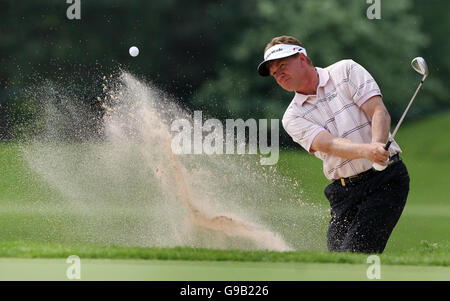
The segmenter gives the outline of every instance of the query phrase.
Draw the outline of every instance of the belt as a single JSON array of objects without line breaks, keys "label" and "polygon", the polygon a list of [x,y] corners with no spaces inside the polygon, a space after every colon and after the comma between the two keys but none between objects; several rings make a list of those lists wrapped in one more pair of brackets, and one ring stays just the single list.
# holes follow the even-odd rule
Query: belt
[{"label": "belt", "polygon": [[[337,180],[334,181],[335,184],[341,185],[345,187],[345,186],[350,185],[354,185],[370,178],[379,172],[372,168],[371,169],[353,176],[352,176],[345,178],[341,178]],[[395,162],[401,161],[401,159],[399,156],[399,154],[395,154],[389,158],[388,165],[389,165]]]}]

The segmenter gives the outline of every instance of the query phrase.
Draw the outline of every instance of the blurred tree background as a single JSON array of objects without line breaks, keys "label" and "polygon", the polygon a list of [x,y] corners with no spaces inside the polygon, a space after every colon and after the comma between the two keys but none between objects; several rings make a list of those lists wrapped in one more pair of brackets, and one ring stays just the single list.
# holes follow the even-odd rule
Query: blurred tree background
[{"label": "blurred tree background", "polygon": [[[393,125],[397,121],[418,84],[420,76],[413,72],[409,64],[413,57],[424,56],[430,68],[430,74],[408,118],[415,119],[450,108],[448,80],[450,76],[450,61],[447,56],[450,51],[449,34],[450,0],[381,0],[381,20],[368,20],[366,11],[370,5],[364,0],[285,0],[281,1],[263,0],[228,0],[224,1],[196,0],[135,1],[131,0],[81,0],[81,20],[70,20],[65,16],[69,4],[64,0],[19,1],[2,0],[0,6],[0,139],[10,139],[16,121],[31,118],[32,112],[27,104],[28,100],[23,91],[49,81],[78,88],[80,98],[93,103],[101,90],[101,78],[122,68],[150,82],[172,95],[176,100],[192,110],[203,110],[205,115],[218,118],[281,118],[293,95],[282,91],[272,78],[258,77],[256,67],[262,59],[264,46],[276,35],[292,35],[302,41],[315,66],[325,67],[341,59],[351,58],[364,66],[376,79],[382,90],[385,102],[393,118]],[[140,48],[139,57],[129,57],[128,50],[132,44]],[[282,143],[291,144],[290,138],[281,129]]]}]

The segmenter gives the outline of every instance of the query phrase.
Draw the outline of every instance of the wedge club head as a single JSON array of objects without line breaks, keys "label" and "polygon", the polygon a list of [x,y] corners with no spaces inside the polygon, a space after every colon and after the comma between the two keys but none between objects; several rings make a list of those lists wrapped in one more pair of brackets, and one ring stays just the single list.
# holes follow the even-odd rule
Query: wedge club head
[{"label": "wedge club head", "polygon": [[424,79],[428,76],[429,70],[428,72],[428,67],[423,57],[417,57],[412,60],[411,65],[414,70],[420,74],[423,75],[423,79],[421,80],[426,80]]}]

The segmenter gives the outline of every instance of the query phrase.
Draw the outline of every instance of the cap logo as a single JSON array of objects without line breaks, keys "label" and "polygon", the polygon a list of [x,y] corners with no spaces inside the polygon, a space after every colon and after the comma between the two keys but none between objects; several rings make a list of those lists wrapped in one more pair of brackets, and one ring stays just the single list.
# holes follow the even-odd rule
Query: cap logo
[{"label": "cap logo", "polygon": [[270,56],[277,52],[283,51],[283,48],[280,48],[273,50],[268,54],[267,55],[265,59],[267,60]]},{"label": "cap logo", "polygon": [[305,54],[306,56],[306,50],[303,48],[298,46],[292,47],[294,45],[282,44],[277,44],[279,45],[275,45],[267,50],[266,54],[265,52],[264,60],[269,60],[273,55],[282,52],[286,54],[281,56],[282,57],[289,56],[295,53],[296,52],[300,52]]}]

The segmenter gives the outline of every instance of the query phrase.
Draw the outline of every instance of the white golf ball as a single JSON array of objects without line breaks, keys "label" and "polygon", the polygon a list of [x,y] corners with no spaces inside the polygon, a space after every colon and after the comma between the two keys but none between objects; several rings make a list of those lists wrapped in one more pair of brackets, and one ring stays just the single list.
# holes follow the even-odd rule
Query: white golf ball
[{"label": "white golf ball", "polygon": [[129,53],[132,57],[136,57],[139,53],[139,49],[135,46],[132,46],[131,48],[130,46]]}]

